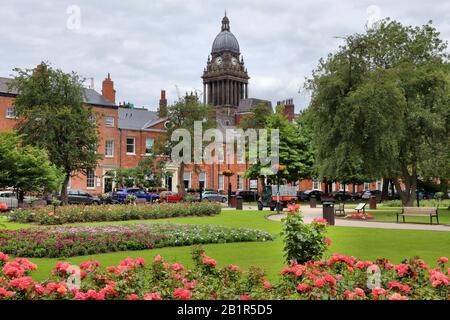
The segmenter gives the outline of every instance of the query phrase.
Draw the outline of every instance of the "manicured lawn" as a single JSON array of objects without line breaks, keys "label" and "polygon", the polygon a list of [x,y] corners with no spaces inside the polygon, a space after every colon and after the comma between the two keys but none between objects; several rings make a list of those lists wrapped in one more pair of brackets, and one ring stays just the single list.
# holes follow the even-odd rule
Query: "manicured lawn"
[{"label": "manicured lawn", "polygon": [[[432,265],[438,257],[450,254],[450,232],[443,232],[373,229],[342,227],[329,227],[329,236],[332,240],[332,245],[328,253],[338,252],[344,254],[372,260],[383,256],[398,264],[402,259],[415,256],[419,256]],[[220,266],[235,264],[243,268],[255,265],[263,268],[267,273],[269,279],[275,279],[285,264],[283,257],[283,243],[279,235],[282,223],[268,220],[264,217],[270,212],[246,211],[223,211],[220,215],[212,217],[176,218],[175,219],[153,220],[148,222],[159,222],[166,221],[190,224],[209,224],[236,227],[245,227],[267,231],[276,236],[275,241],[263,243],[239,243],[204,245],[207,254],[217,259]],[[148,262],[152,260],[155,255],[159,254],[169,261],[177,261],[190,266],[190,247],[176,247],[142,251],[131,251],[63,259],[75,263],[90,260],[99,260],[104,266],[113,265],[127,257],[144,257]],[[33,275],[39,280],[45,279],[59,259],[30,259],[40,267]],[[23,227],[23,225],[4,223],[9,228]],[[110,221],[103,223],[94,223],[89,225],[111,224]],[[118,222],[122,223],[133,223],[131,222]]]},{"label": "manicured lawn", "polygon": [[[401,208],[384,208],[380,210],[367,210],[367,212],[375,216],[375,218],[369,221],[392,222],[396,222],[396,213],[401,212]],[[445,224],[450,225],[450,210],[446,209],[440,208],[438,212],[439,212],[439,220],[440,224]],[[407,223],[422,223],[429,224],[429,217],[427,216],[422,217],[406,216],[405,219]],[[437,219],[433,218],[433,224],[436,224],[436,220]],[[398,217],[401,224],[402,222],[402,217]]]}]

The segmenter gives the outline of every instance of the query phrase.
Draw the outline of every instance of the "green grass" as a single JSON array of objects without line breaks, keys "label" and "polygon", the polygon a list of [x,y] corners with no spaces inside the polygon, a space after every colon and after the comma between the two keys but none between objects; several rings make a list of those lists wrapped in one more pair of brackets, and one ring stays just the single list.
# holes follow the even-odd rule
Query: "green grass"
[{"label": "green grass", "polygon": [[[375,216],[375,218],[369,221],[390,222],[396,222],[396,213],[401,212],[401,208],[388,208],[386,207],[380,210],[367,210],[367,212]],[[439,220],[440,224],[450,225],[450,210],[440,208],[438,212],[439,212]],[[407,223],[422,223],[429,224],[429,216],[420,217],[410,216],[406,216],[405,219]],[[436,220],[437,219],[433,218],[433,224],[436,224]],[[402,224],[402,217],[399,217],[399,220]]]},{"label": "green grass", "polygon": [[[404,258],[419,256],[433,266],[437,257],[450,254],[450,232],[417,231],[338,227],[330,227],[328,235],[332,240],[332,244],[327,255],[336,252],[372,260],[384,256],[397,264]],[[207,254],[217,259],[220,266],[235,264],[243,268],[247,268],[253,265],[261,267],[266,271],[269,279],[275,279],[285,264],[283,256],[283,242],[279,235],[282,223],[268,220],[264,217],[270,212],[246,211],[223,211],[219,216],[209,217],[180,218],[148,221],[148,222],[157,222],[168,221],[177,223],[196,224],[209,224],[233,227],[243,227],[264,230],[276,236],[275,241],[263,243],[241,243],[204,245]],[[169,261],[176,261],[191,266],[190,253],[190,247],[176,247],[142,251],[131,251],[79,257],[64,260],[76,263],[89,260],[99,260],[104,266],[113,265],[127,257],[144,257],[148,262],[152,260],[155,255],[159,254]],[[50,274],[51,270],[60,259],[30,259],[40,267],[33,275],[38,280],[44,280]],[[8,228],[19,228],[25,225],[6,223]],[[104,223],[92,223],[88,225],[112,224],[111,222]],[[139,223],[143,221],[119,222],[120,223]]]}]

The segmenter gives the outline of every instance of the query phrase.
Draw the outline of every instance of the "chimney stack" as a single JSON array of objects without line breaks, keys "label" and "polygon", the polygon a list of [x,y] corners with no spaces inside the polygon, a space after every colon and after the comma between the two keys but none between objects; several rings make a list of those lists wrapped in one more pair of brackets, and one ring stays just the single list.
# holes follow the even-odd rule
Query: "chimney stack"
[{"label": "chimney stack", "polygon": [[116,102],[116,91],[114,88],[114,83],[111,79],[110,75],[108,72],[108,76],[102,83],[102,96],[109,101],[115,104]]},{"label": "chimney stack", "polygon": [[289,121],[291,122],[294,120],[295,116],[295,106],[293,102],[293,99],[286,99],[288,100],[284,101],[284,114]]},{"label": "chimney stack", "polygon": [[161,118],[163,118],[167,117],[168,110],[167,109],[167,105],[166,92],[165,90],[161,90],[161,94],[159,103],[158,116]]}]

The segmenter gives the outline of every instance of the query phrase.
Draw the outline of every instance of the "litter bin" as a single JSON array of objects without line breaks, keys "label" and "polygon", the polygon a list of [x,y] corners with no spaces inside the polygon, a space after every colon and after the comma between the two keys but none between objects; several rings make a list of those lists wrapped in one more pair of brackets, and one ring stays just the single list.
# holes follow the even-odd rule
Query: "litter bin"
[{"label": "litter bin", "polygon": [[376,196],[371,196],[369,203],[370,201],[370,209],[372,210],[376,210],[377,208],[377,200]]},{"label": "litter bin", "polygon": [[237,200],[235,195],[231,195],[229,203],[229,207],[234,208],[236,208],[236,203],[237,205],[236,200]]},{"label": "litter bin", "polygon": [[310,208],[316,208],[317,204],[317,199],[315,195],[312,195],[310,198]]},{"label": "litter bin", "polygon": [[326,219],[329,225],[335,225],[335,220],[334,203],[332,202],[323,202],[323,218]]},{"label": "litter bin", "polygon": [[236,199],[236,210],[243,210],[243,197],[241,196],[237,196]]}]

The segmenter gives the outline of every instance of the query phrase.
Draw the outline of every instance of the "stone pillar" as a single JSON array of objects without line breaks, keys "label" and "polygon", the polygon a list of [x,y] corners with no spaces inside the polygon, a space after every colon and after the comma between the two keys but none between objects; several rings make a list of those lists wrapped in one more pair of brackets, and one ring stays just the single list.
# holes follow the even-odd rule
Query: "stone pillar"
[{"label": "stone pillar", "polygon": [[233,105],[235,104],[234,93],[235,92],[234,88],[234,84],[235,84],[233,80],[231,80],[231,103],[229,104]]},{"label": "stone pillar", "polygon": [[203,98],[203,104],[206,104],[206,99],[207,95],[206,90],[206,83],[204,83]]}]

